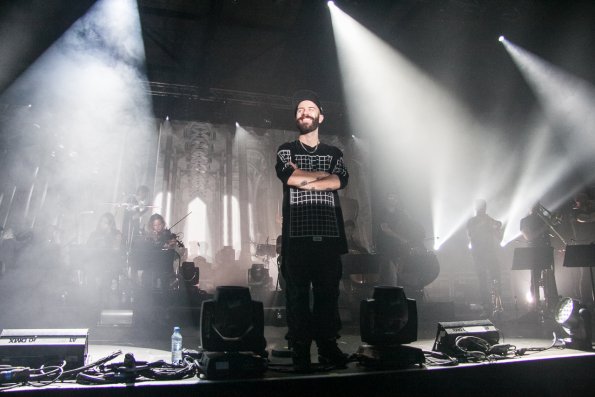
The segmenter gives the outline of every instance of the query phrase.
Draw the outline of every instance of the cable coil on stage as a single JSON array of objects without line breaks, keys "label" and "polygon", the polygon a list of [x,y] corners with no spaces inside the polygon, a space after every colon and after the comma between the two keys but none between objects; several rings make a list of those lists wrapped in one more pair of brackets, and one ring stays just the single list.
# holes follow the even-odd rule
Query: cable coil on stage
[{"label": "cable coil on stage", "polygon": [[25,367],[14,367],[7,365],[0,366],[0,391],[26,386],[39,387],[48,386],[59,381],[75,381],[79,384],[92,385],[141,382],[146,381],[166,381],[179,380],[194,377],[197,372],[196,361],[191,357],[185,356],[182,366],[169,364],[162,360],[152,362],[136,361],[132,353],[126,353],[123,362],[109,363],[121,355],[122,351],[117,351],[106,357],[79,368],[64,371],[65,361],[57,365],[44,365],[37,369]]}]

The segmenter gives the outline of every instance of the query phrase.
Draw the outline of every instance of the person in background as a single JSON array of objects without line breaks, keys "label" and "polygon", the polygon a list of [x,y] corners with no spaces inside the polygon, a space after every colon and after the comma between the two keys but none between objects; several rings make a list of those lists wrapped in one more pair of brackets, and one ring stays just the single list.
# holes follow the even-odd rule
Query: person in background
[{"label": "person in background", "polygon": [[484,312],[489,315],[497,308],[493,307],[491,296],[492,293],[499,297],[500,295],[500,286],[501,278],[499,256],[500,244],[502,237],[502,223],[487,214],[487,204],[485,200],[481,199],[475,201],[475,215],[467,221],[467,234],[470,248],[478,280],[479,292]]},{"label": "person in background", "polygon": [[531,272],[531,290],[537,312],[542,311],[540,305],[540,287],[544,288],[543,289],[545,305],[545,310],[552,312],[559,299],[553,266],[553,250],[551,242],[550,231],[549,226],[539,212],[543,210],[542,204],[538,203],[531,208],[529,215],[520,220],[520,230],[527,243],[528,247],[547,249],[552,248],[552,256],[548,263],[539,263]]},{"label": "person in background", "polygon": [[144,185],[140,185],[137,189],[134,195],[128,197],[124,206],[124,214],[122,220],[122,229],[123,237],[122,242],[124,247],[130,249],[133,242],[138,235],[142,233],[141,223],[142,221],[143,215],[147,213],[150,207],[149,204],[149,188]]},{"label": "person in background", "polygon": [[147,229],[146,239],[153,247],[163,249],[171,249],[175,248],[177,244],[176,235],[166,228],[166,223],[162,215],[155,213],[149,219]]},{"label": "person in background", "polygon": [[90,235],[87,242],[88,246],[93,248],[100,249],[116,250],[120,248],[122,233],[117,229],[114,214],[107,212],[102,214],[98,221],[96,228]]}]

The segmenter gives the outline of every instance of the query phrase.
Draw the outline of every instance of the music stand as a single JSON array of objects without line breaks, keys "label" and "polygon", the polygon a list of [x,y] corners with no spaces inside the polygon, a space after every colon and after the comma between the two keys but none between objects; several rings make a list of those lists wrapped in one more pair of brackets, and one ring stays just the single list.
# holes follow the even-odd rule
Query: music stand
[{"label": "music stand", "polygon": [[142,247],[136,246],[131,250],[129,260],[133,274],[139,275],[138,271],[142,270],[142,277],[139,279],[141,286],[145,286],[145,280],[150,282],[156,289],[161,290],[160,282],[167,280],[175,276],[173,265],[175,257],[175,251],[172,249],[162,249]]},{"label": "music stand", "polygon": [[133,268],[137,270],[147,270],[162,274],[173,273],[173,267],[175,251],[172,249],[150,249],[131,250],[130,260]]},{"label": "music stand", "polygon": [[586,245],[566,245],[563,266],[566,267],[589,267],[591,285],[592,289],[592,297],[595,302],[595,283],[593,279],[593,267],[595,267],[595,244],[590,244]]},{"label": "music stand", "polygon": [[535,300],[536,310],[538,307],[539,299],[539,285],[538,281],[542,270],[548,270],[553,269],[554,260],[553,253],[553,247],[549,246],[542,247],[521,247],[515,248],[513,255],[513,261],[512,270],[531,270],[533,289],[532,293]]},{"label": "music stand", "polygon": [[553,252],[553,247],[520,247],[514,249],[512,270],[545,270],[552,269],[554,261]]}]

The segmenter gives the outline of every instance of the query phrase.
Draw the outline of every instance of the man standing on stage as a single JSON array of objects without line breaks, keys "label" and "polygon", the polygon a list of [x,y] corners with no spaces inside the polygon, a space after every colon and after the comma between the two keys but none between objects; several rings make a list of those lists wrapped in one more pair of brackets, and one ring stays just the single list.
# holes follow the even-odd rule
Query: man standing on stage
[{"label": "man standing on stage", "polygon": [[547,211],[539,202],[531,208],[530,214],[520,220],[520,230],[527,243],[527,247],[538,248],[544,249],[545,251],[550,250],[550,254],[545,258],[543,263],[533,263],[534,267],[531,272],[531,290],[535,305],[536,311],[542,311],[540,304],[540,287],[543,287],[543,297],[545,301],[545,309],[551,313],[559,299],[555,277],[554,268],[553,248],[551,243],[550,232],[551,223],[545,221],[546,217],[545,212]]},{"label": "man standing on stage", "polygon": [[[316,93],[303,89],[294,95],[296,125],[300,133],[298,140],[282,144],[277,151],[276,174],[283,183],[282,272],[286,282],[286,299],[290,344],[293,350],[293,360],[295,371],[306,372],[311,370],[310,353],[311,341],[315,341],[318,348],[319,362],[340,367],[346,366],[347,358],[337,345],[338,333],[341,327],[338,308],[339,286],[342,270],[340,255],[348,252],[338,191],[347,185],[349,176],[343,160],[343,153],[338,148],[319,142],[319,125],[324,119],[322,106]],[[313,291],[313,304],[310,310],[310,287]]]},{"label": "man standing on stage", "polygon": [[500,243],[502,239],[502,223],[494,219],[487,214],[487,204],[485,200],[481,199],[476,201],[475,206],[475,216],[469,219],[467,223],[467,232],[472,256],[478,278],[479,291],[481,298],[484,311],[489,315],[494,314],[494,310],[498,310],[501,308],[491,306],[497,306],[496,302],[492,302],[492,296],[499,299],[500,293],[500,283],[501,279],[499,257]]}]

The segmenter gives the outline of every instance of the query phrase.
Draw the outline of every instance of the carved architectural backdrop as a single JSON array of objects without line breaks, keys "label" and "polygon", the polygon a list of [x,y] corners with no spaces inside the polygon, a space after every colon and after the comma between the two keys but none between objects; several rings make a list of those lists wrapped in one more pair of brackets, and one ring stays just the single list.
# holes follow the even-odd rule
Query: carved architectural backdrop
[{"label": "carved architectural backdrop", "polygon": [[[178,225],[173,227],[174,231],[184,233],[184,240],[191,255],[200,254],[212,262],[217,251],[226,246],[232,246],[236,251],[236,258],[243,264],[248,264],[253,258],[257,244],[273,244],[281,229],[281,214],[282,186],[275,174],[276,150],[281,143],[297,139],[297,132],[293,131],[252,128],[247,128],[190,121],[174,121],[164,121],[160,128],[159,147],[159,160],[156,168],[154,192],[157,199],[156,205],[162,208],[170,226],[182,219]],[[322,134],[321,139],[342,149],[351,175],[349,185],[341,194],[345,219],[353,219],[358,226],[359,239],[370,247],[371,220],[369,192],[366,175],[368,171],[362,154],[366,150],[357,150],[354,139]]]}]

